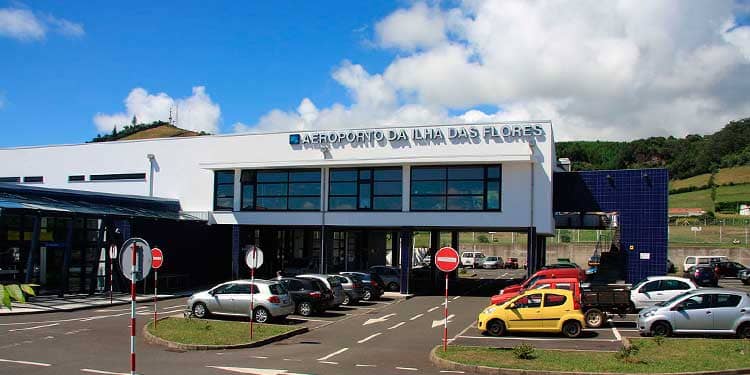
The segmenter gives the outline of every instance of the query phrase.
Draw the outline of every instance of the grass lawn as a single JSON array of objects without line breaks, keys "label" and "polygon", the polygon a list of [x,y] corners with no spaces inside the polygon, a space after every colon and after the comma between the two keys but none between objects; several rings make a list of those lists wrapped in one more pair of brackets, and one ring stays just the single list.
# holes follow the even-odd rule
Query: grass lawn
[{"label": "grass lawn", "polygon": [[[232,345],[250,343],[249,332],[249,322],[220,321],[196,319],[169,318],[158,322],[157,329],[153,329],[153,322],[149,323],[148,329],[151,334],[166,340],[186,344],[209,345]],[[299,327],[255,323],[253,327],[253,338],[252,342],[261,340],[291,331]]]},{"label": "grass lawn", "polygon": [[738,201],[746,201],[750,200],[750,184],[742,184],[744,185],[725,186],[721,186],[717,187],[716,202]]},{"label": "grass lawn", "polygon": [[[696,191],[669,195],[669,208],[701,208],[707,211],[714,211],[714,205],[711,199],[710,193],[710,189],[705,189]],[[717,199],[718,197],[718,191],[717,193]]]},{"label": "grass lawn", "polygon": [[606,372],[627,373],[665,373],[676,372],[715,371],[742,368],[750,368],[750,340],[720,339],[667,339],[659,346],[650,339],[637,339],[632,342],[641,347],[639,352],[630,363],[617,358],[614,353],[592,352],[571,352],[551,350],[535,350],[535,359],[527,360],[517,359],[511,349],[500,349],[477,347],[450,346],[446,354],[440,349],[435,351],[439,357],[464,364],[508,368],[556,371]]},{"label": "grass lawn", "polygon": [[677,180],[670,181],[669,189],[676,189],[689,187],[693,186],[698,187],[707,186],[711,174],[705,173],[707,174],[703,174],[691,177],[685,179]]},{"label": "grass lawn", "polygon": [[720,169],[718,173],[715,176],[715,183],[719,185],[723,185],[732,182],[736,184],[750,183],[750,166],[737,166],[739,167],[724,168]]}]

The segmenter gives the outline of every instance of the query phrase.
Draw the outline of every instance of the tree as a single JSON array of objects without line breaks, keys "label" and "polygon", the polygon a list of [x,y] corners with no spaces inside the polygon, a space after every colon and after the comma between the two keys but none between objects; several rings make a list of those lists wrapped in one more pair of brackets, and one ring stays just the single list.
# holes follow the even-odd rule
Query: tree
[{"label": "tree", "polygon": [[11,309],[11,304],[12,300],[22,303],[26,303],[26,299],[24,293],[32,296],[36,295],[32,287],[39,286],[35,284],[17,284],[1,285],[0,283],[0,305],[5,307]]},{"label": "tree", "polygon": [[113,137],[117,135],[117,127],[116,124],[113,128],[113,130],[111,136]]},{"label": "tree", "polygon": [[132,126],[138,125],[137,124],[137,119],[135,115],[134,115],[131,122]]}]

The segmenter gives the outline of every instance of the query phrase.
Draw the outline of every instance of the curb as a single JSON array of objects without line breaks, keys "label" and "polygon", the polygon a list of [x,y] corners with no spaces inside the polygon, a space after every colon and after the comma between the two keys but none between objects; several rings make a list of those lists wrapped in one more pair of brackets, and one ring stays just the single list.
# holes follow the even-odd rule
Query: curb
[{"label": "curb", "polygon": [[[230,345],[211,345],[189,344],[184,344],[171,341],[160,338],[152,334],[148,331],[148,327],[151,321],[142,327],[142,332],[144,339],[147,343],[164,346],[172,349],[187,350],[212,350],[235,349],[250,348],[262,346],[308,332],[308,328],[304,327],[282,334],[274,336],[261,340],[249,343]],[[163,317],[156,320],[159,321],[170,318],[171,317]]]},{"label": "curb", "polygon": [[[71,312],[84,310],[97,308],[100,309],[116,306],[126,305],[132,303],[129,299],[128,301],[122,301],[114,302],[111,304],[92,305],[77,307],[60,309],[42,310],[33,311],[15,312],[12,311],[0,313],[0,317],[7,316],[29,315],[53,313]],[[185,295],[174,295],[166,297],[162,297],[158,298],[158,301],[163,301],[187,297],[191,294],[187,294]],[[153,299],[136,302],[139,303],[152,302]]]},{"label": "curb", "polygon": [[467,365],[440,358],[436,355],[436,351],[442,349],[442,345],[438,345],[430,351],[429,359],[435,366],[441,369],[455,370],[484,375],[552,375],[559,374],[582,375],[635,375],[639,374],[648,375],[729,375],[750,374],[750,368],[742,369],[730,369],[718,371],[710,371],[690,372],[682,373],[678,372],[670,373],[639,373],[635,374],[631,373],[573,372],[550,371],[542,370],[533,370],[501,368],[473,365]]}]

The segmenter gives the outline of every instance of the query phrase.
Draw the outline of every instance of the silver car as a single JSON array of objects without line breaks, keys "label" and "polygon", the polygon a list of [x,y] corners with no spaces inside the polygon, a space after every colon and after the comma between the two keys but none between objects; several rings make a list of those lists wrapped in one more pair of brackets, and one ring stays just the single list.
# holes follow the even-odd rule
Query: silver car
[{"label": "silver car", "polygon": [[328,275],[335,278],[341,283],[344,290],[345,296],[344,301],[341,303],[344,305],[357,304],[363,297],[364,291],[362,281],[356,277],[347,275]]},{"label": "silver car", "polygon": [[208,290],[193,294],[187,301],[187,307],[195,317],[204,318],[211,314],[241,316],[250,316],[251,298],[253,305],[253,318],[255,322],[265,323],[274,318],[282,318],[295,312],[295,304],[284,286],[277,281],[260,280],[256,279],[253,284],[248,280],[238,280],[222,283]]},{"label": "silver car", "polygon": [[338,279],[334,275],[314,274],[301,274],[294,277],[303,278],[312,278],[317,279],[323,282],[328,288],[332,290],[334,297],[330,307],[337,307],[343,303],[346,296],[342,285]]},{"label": "silver car", "polygon": [[743,338],[750,338],[750,296],[747,292],[731,290],[720,288],[702,288],[683,293],[669,300],[643,310],[638,315],[637,326],[642,336],[655,335],[668,336],[674,333],[701,334],[733,334]]},{"label": "silver car", "polygon": [[495,269],[500,268],[504,265],[503,260],[501,257],[493,256],[487,256],[482,264],[482,268],[489,269]]}]

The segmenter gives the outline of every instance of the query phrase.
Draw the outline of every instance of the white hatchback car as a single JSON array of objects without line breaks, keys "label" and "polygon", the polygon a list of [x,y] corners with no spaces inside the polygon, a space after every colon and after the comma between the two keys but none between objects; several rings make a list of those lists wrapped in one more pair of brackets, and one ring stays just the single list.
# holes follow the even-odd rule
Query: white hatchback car
[{"label": "white hatchback car", "polygon": [[480,252],[464,252],[460,255],[461,265],[465,267],[471,267],[473,268],[482,267],[485,257],[484,253]]},{"label": "white hatchback car", "polygon": [[670,276],[650,276],[632,286],[630,298],[634,308],[638,310],[656,305],[657,304],[671,299],[688,291],[697,289],[697,287],[690,279]]}]

